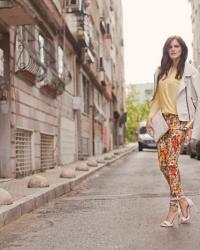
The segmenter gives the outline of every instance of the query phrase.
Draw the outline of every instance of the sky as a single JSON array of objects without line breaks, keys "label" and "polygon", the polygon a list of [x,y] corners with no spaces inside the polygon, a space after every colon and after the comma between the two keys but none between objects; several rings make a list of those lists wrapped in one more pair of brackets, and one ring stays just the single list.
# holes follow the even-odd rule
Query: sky
[{"label": "sky", "polygon": [[162,54],[162,50],[165,40],[172,35],[178,35],[182,37],[188,46],[189,51],[188,60],[192,59],[192,34],[191,11],[190,3],[186,0],[122,0],[124,25],[123,24],[124,34],[124,39],[125,73],[125,81],[126,85],[133,83],[138,83],[153,82],[153,77],[156,67],[160,65]]}]

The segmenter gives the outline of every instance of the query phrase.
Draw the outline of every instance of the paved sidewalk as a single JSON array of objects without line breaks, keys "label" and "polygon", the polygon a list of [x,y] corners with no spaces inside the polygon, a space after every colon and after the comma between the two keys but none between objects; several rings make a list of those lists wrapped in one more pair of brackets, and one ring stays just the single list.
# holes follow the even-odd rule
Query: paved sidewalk
[{"label": "paved sidewalk", "polygon": [[[62,169],[70,167],[75,169],[79,161],[75,162],[64,167],[57,167],[39,174],[47,178],[49,182],[50,186],[47,188],[28,188],[27,186],[29,179],[30,181],[31,176],[26,177],[21,179],[0,179],[0,187],[8,191],[12,196],[13,200],[13,204],[9,205],[0,206],[0,227],[1,227],[17,219],[21,216],[32,211],[37,208],[50,201],[62,195],[71,191],[73,187],[77,185],[82,181],[100,169],[112,163],[128,154],[137,148],[137,143],[133,143],[125,146],[120,154],[115,156],[112,160],[106,160],[106,162],[102,164],[98,164],[98,167],[90,167],[88,171],[76,171],[76,177],[72,179],[60,178],[59,176]],[[102,157],[106,157],[104,156],[115,152],[116,150],[108,153],[101,156]]]}]

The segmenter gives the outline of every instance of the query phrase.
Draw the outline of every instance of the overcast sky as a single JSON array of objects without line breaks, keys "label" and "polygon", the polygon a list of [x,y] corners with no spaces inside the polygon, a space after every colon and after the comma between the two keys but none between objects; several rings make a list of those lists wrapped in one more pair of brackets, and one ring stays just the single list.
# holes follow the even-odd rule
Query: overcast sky
[{"label": "overcast sky", "polygon": [[159,66],[162,54],[162,48],[166,38],[172,35],[180,35],[185,41],[189,50],[188,60],[192,58],[192,49],[191,45],[192,41],[191,8],[190,3],[186,0],[122,0],[124,15],[124,27],[125,71],[125,76],[126,84],[133,83],[153,82],[153,75],[156,67]]}]

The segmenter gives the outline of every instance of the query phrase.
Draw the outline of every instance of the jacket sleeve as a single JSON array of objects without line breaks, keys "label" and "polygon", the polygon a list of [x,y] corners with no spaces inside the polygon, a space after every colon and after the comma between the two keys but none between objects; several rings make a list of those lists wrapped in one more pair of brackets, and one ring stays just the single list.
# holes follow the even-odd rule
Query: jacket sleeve
[{"label": "jacket sleeve", "polygon": [[197,102],[196,109],[194,117],[194,121],[192,133],[192,138],[199,140],[200,140],[200,74],[197,70],[192,77],[193,83],[197,98]]},{"label": "jacket sleeve", "polygon": [[153,100],[152,100],[150,109],[149,116],[147,117],[151,118],[155,115],[160,108],[159,94],[159,90],[157,90],[156,94]]},{"label": "jacket sleeve", "polygon": [[[157,78],[159,73],[159,68],[157,68],[154,75],[154,95],[155,95],[152,101],[151,102],[150,111],[148,117],[151,118],[155,115],[160,108],[159,92],[157,88]],[[156,88],[157,90],[157,91],[155,94]]]}]

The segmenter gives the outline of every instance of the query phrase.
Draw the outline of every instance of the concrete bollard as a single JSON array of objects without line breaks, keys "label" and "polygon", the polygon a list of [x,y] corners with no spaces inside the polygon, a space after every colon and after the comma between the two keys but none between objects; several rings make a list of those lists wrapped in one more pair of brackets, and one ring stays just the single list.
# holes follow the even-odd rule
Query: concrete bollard
[{"label": "concrete bollard", "polygon": [[107,155],[103,158],[106,160],[110,160],[114,157],[110,154],[108,155]]},{"label": "concrete bollard", "polygon": [[89,159],[87,163],[88,166],[93,167],[97,167],[98,165],[97,161],[95,160],[97,159],[92,158],[94,159]]},{"label": "concrete bollard", "polygon": [[49,184],[47,178],[37,174],[33,175],[30,179],[28,183],[28,188],[40,188],[49,187]]},{"label": "concrete bollard", "polygon": [[97,163],[105,163],[105,161],[103,157],[98,157],[100,158],[97,158],[96,162],[97,160]]},{"label": "concrete bollard", "polygon": [[79,163],[81,164],[77,165],[75,169],[79,171],[89,171],[89,167],[84,163]]},{"label": "concrete bollard", "polygon": [[61,173],[60,174],[60,178],[75,178],[76,176],[75,170],[71,168],[66,168],[68,169],[62,169]]},{"label": "concrete bollard", "polygon": [[4,189],[0,188],[0,205],[9,205],[13,203],[11,194],[7,191]]}]

